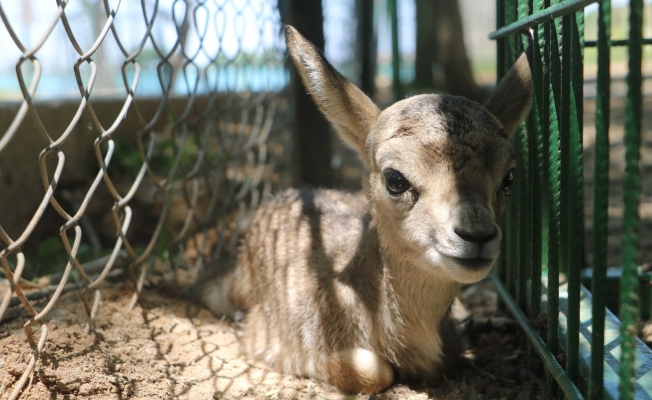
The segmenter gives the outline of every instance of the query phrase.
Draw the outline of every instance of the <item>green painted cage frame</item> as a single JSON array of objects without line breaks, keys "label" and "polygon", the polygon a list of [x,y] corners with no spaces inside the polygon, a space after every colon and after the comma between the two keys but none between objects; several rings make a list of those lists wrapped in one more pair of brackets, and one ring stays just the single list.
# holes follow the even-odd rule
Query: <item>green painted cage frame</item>
[{"label": "green painted cage frame", "polygon": [[[652,398],[652,352],[636,335],[636,323],[639,318],[639,282],[637,264],[640,225],[639,210],[641,191],[642,58],[644,45],[652,45],[652,40],[643,36],[643,0],[631,0],[629,4],[629,34],[627,40],[611,40],[611,1],[567,0],[497,0],[497,30],[489,36],[497,42],[497,78],[503,76],[529,42],[528,36],[520,33],[530,30],[532,36],[534,95],[532,112],[514,137],[518,170],[506,218],[506,239],[501,263],[491,277],[503,302],[526,332],[533,349],[541,356],[548,378],[548,393],[574,399],[601,399],[605,398],[640,399]],[[624,207],[619,321],[606,307],[608,216],[610,93],[610,49],[614,46],[627,46],[629,53],[625,110],[625,167],[623,178]],[[581,283],[584,260],[583,141],[583,73],[585,47],[597,47],[595,174],[593,216],[593,264],[589,292]],[[584,41],[584,7],[598,2],[598,36],[596,41]],[[530,323],[543,314],[547,317],[547,330],[543,339]],[[566,362],[563,368],[556,356],[564,353]]]}]

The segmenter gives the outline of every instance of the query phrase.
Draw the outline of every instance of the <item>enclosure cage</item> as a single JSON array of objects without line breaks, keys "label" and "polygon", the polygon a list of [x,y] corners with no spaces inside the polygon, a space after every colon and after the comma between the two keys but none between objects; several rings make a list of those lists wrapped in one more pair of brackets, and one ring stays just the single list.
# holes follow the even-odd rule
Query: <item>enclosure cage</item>
[{"label": "enclosure cage", "polygon": [[[151,275],[168,277],[195,270],[217,258],[232,258],[251,212],[273,191],[290,185],[296,174],[293,167],[294,143],[290,130],[293,107],[279,5],[276,0],[170,0],[81,2],[61,0],[30,8],[30,2],[0,3],[0,43],[4,44],[0,68],[16,73],[0,75],[0,275],[11,283],[0,299],[0,322],[26,311],[30,316],[23,330],[33,350],[9,398],[19,398],[49,337],[44,319],[65,292],[79,289],[91,329],[100,304],[99,284],[126,269],[133,286],[132,306]],[[650,318],[652,302],[639,249],[652,248],[652,191],[646,188],[645,172],[652,162],[651,141],[643,110],[652,105],[643,90],[650,85],[641,64],[652,48],[651,32],[643,33],[644,0],[616,3],[627,10],[627,31],[612,33],[613,8],[609,0],[496,0],[497,30],[489,36],[497,42],[497,68],[499,79],[527,46],[532,46],[535,93],[532,113],[514,137],[518,168],[508,211],[502,261],[491,276],[506,307],[515,316],[547,371],[548,394],[574,398],[652,398],[652,352],[637,336],[639,317]],[[334,60],[337,68],[362,87],[373,87],[373,63],[364,64],[375,57],[372,16],[357,28],[362,42],[346,36],[344,60]],[[391,71],[399,99],[401,70],[398,36],[397,1],[390,1],[392,22]],[[325,15],[338,8],[366,2],[327,2]],[[585,10],[597,6],[597,19],[588,26]],[[9,334],[0,326],[0,339]]]},{"label": "enclosure cage", "polygon": [[[499,76],[505,73],[521,51],[529,46],[528,31],[532,34],[534,97],[532,113],[514,139],[517,155],[518,173],[507,217],[507,236],[501,268],[492,277],[506,306],[514,315],[527,334],[533,349],[541,356],[548,375],[548,393],[573,398],[602,398],[643,399],[652,397],[652,352],[637,336],[637,323],[643,310],[649,314],[649,296],[645,283],[645,270],[639,266],[639,246],[650,246],[640,228],[649,229],[649,215],[640,216],[642,192],[642,155],[648,157],[649,139],[642,142],[645,75],[641,72],[644,50],[652,41],[643,37],[643,0],[632,0],[627,5],[627,29],[617,41],[611,36],[612,6],[610,1],[506,1],[497,1],[497,30],[489,36],[497,41],[497,67]],[[585,7],[598,2],[597,20],[590,33],[585,22]],[[594,80],[584,76],[589,56],[596,56]],[[623,46],[627,49],[617,70],[613,51]],[[583,193],[586,181],[593,185],[594,193]],[[624,100],[611,95],[617,90],[623,92]],[[592,240],[585,243],[585,231],[591,232]],[[608,309],[607,304],[618,313],[618,318]],[[644,158],[643,171],[650,161]],[[622,239],[614,247],[614,237]],[[624,86],[617,76],[623,75]],[[597,40],[587,40],[592,34]]]}]

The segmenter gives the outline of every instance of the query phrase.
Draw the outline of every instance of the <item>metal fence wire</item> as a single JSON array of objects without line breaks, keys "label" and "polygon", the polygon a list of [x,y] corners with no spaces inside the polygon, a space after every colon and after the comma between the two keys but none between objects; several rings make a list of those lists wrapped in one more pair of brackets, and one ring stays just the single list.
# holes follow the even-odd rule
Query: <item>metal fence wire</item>
[{"label": "metal fence wire", "polygon": [[[276,0],[175,0],[78,2],[57,0],[49,12],[46,7],[31,10],[32,17],[47,22],[39,24],[39,37],[30,36],[12,11],[19,5],[0,4],[0,18],[8,36],[1,46],[6,54],[16,51],[14,81],[19,87],[20,105],[4,104],[13,114],[0,130],[0,216],[0,258],[8,286],[1,295],[0,322],[22,306],[31,316],[23,327],[33,353],[10,398],[17,398],[28,379],[48,337],[48,325],[42,322],[65,290],[78,288],[91,326],[101,300],[99,287],[119,262],[126,260],[134,291],[132,306],[143,288],[151,254],[167,254],[171,265],[178,268],[189,260],[199,266],[210,258],[234,256],[238,237],[250,212],[276,188],[288,185],[291,179],[291,137],[287,128],[289,109],[286,89],[289,78],[285,65],[285,47]],[[53,223],[59,228],[62,273],[51,280],[58,283],[38,292],[49,299],[43,308],[35,306],[36,296],[25,295],[23,274],[32,259],[44,235],[34,232]],[[67,175],[79,173],[65,163],[81,154],[88,155],[95,165],[83,189],[62,189]],[[103,247],[97,230],[112,233],[112,251],[95,262],[80,264],[80,249]],[[36,162],[36,157],[15,159],[25,147],[38,147],[38,172],[33,181],[20,173],[19,165]],[[43,59],[60,61],[72,48],[76,58],[57,76]],[[47,112],[46,98],[63,99],[73,112]],[[37,199],[11,189],[9,176],[15,183],[41,188]],[[64,77],[75,80],[77,91],[68,93],[56,86]],[[99,206],[107,217],[99,222],[88,217],[89,209]],[[24,206],[31,207],[27,219],[12,220]],[[139,213],[149,215],[150,227],[139,227]],[[101,192],[111,201],[93,203]],[[73,271],[81,277],[78,283],[70,283]],[[48,46],[55,48],[56,58],[48,57]],[[81,23],[79,18],[90,15],[94,21]],[[194,257],[188,257],[188,243],[192,243]]]},{"label": "metal fence wire", "polygon": [[[644,238],[640,233],[641,223],[639,212],[642,195],[641,174],[643,89],[642,58],[644,49],[652,40],[643,38],[643,0],[632,0],[624,6],[629,17],[625,40],[611,40],[611,2],[583,0],[554,1],[498,0],[497,5],[497,30],[489,36],[498,43],[498,75],[504,74],[529,41],[518,33],[530,29],[533,35],[534,104],[530,117],[513,141],[518,152],[519,178],[507,217],[507,241],[503,267],[493,278],[505,303],[525,330],[534,348],[541,356],[547,372],[549,394],[575,398],[652,398],[652,352],[637,336],[637,322],[640,317],[641,293],[640,288],[639,245]],[[609,53],[618,46],[627,46],[627,57],[621,66],[625,73],[626,95],[622,106],[625,122],[610,121],[610,107],[617,103],[611,95],[613,59]],[[594,126],[584,126],[584,71],[586,52],[590,47],[597,49]],[[595,129],[593,173],[594,203],[584,208],[584,158],[588,151],[582,135],[588,129]],[[598,2],[597,41],[585,41],[585,6]],[[607,266],[615,247],[620,249],[622,267],[619,286],[609,289]],[[617,217],[622,240],[619,246],[610,245],[616,231],[609,229],[615,217],[609,208],[611,199],[619,194],[623,212]],[[584,254],[584,212],[589,210],[592,220],[587,222],[593,233],[592,255]],[[617,294],[620,321],[606,307],[608,299]],[[613,172],[622,178],[622,187],[613,186]],[[615,162],[614,155],[616,148],[622,157]],[[581,270],[591,260],[593,269]],[[584,286],[591,286],[591,294]]]}]

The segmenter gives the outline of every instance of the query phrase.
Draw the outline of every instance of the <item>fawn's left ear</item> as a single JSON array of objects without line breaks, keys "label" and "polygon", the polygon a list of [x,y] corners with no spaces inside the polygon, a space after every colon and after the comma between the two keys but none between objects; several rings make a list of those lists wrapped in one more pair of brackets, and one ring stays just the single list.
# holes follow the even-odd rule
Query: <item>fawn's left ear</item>
[{"label": "fawn's left ear", "polygon": [[368,157],[365,148],[365,142],[380,113],[378,107],[359,89],[352,83],[346,79],[328,62],[320,51],[315,46],[302,36],[292,27],[286,24],[285,31],[289,53],[300,75],[305,86],[319,108],[336,129],[341,138],[356,150],[365,164],[369,165]]},{"label": "fawn's left ear", "polygon": [[519,58],[514,65],[507,73],[498,85],[495,91],[486,103],[484,107],[501,121],[504,127],[505,132],[508,137],[512,135],[518,125],[524,120],[528,113],[532,104],[533,86],[531,67],[531,50],[527,49]]}]

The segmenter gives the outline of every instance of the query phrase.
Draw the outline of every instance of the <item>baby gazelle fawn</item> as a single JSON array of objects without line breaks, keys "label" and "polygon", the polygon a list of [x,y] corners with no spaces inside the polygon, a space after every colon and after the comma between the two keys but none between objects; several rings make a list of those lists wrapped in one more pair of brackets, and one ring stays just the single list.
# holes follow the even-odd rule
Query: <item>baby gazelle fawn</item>
[{"label": "baby gazelle fawn", "polygon": [[275,196],[257,211],[241,246],[238,264],[232,271],[198,285],[198,298],[214,313],[233,317],[238,310],[246,312],[244,350],[283,372],[328,381],[344,392],[374,393],[385,390],[394,382],[436,383],[457,358],[461,349],[448,313],[461,285],[476,282],[487,275],[500,251],[501,231],[497,223],[506,206],[514,165],[514,150],[508,139],[529,110],[532,96],[531,70],[525,53],[503,79],[484,107],[465,98],[443,95],[421,95],[402,100],[381,112],[360,90],[338,73],[315,47],[290,26],[285,27],[289,53],[308,91],[344,141],[357,151],[368,170],[362,193],[352,194],[331,190],[289,190]]}]

